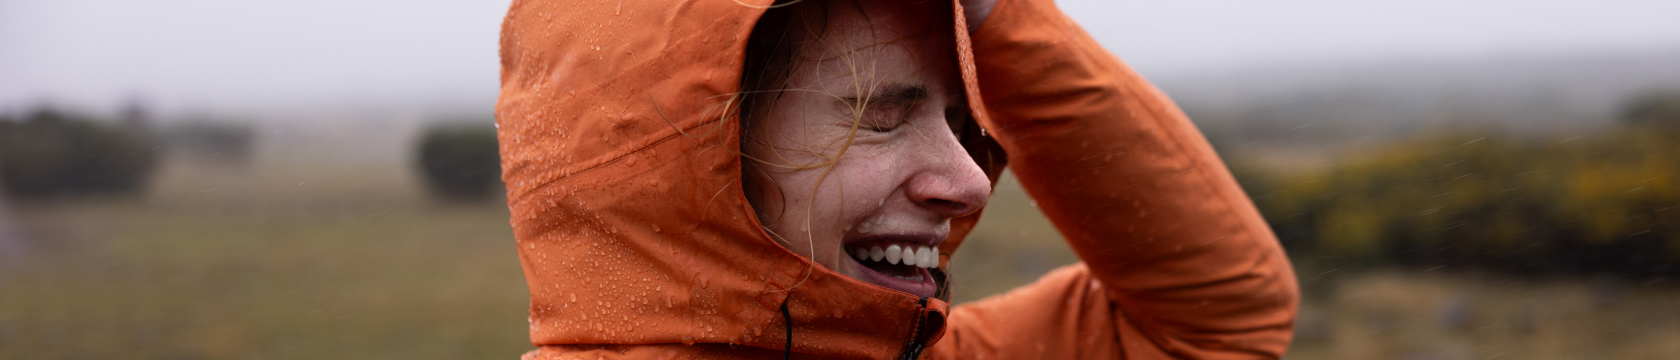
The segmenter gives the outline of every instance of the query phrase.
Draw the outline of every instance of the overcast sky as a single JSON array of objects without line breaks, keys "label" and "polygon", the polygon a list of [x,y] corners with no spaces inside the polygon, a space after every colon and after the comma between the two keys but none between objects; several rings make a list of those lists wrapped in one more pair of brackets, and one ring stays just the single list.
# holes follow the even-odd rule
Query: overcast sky
[{"label": "overcast sky", "polygon": [[[113,107],[137,95],[158,108],[230,111],[369,104],[488,105],[497,88],[496,38],[507,1],[481,0],[0,0],[0,112],[43,101],[80,106]],[[1267,65],[1356,63],[1385,60],[1459,61],[1498,56],[1680,49],[1680,0],[1400,0],[1166,1],[1068,0],[1061,6],[1106,45],[1147,75],[1158,78]]]}]

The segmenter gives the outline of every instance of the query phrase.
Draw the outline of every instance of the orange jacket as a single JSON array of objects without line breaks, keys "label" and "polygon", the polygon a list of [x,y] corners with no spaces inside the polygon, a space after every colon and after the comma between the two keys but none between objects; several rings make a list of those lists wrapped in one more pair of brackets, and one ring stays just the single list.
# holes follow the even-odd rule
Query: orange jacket
[{"label": "orange jacket", "polygon": [[[1167,98],[1101,48],[1048,0],[1001,0],[971,43],[959,5],[953,9],[963,79],[976,117],[1008,153],[1018,178],[1085,261],[1056,271],[1021,289],[952,309],[941,299],[923,299],[833,273],[778,245],[761,230],[740,186],[739,123],[728,110],[739,87],[745,41],[768,0],[563,1],[516,0],[507,15],[501,40],[502,88],[496,111],[513,228],[531,296],[530,334],[539,349],[526,354],[526,359],[673,358],[780,358],[786,352],[812,358],[978,358],[1207,359],[1279,357],[1289,343],[1297,296],[1293,274],[1273,235],[1198,131]],[[979,214],[957,219],[940,255],[944,265]]]}]

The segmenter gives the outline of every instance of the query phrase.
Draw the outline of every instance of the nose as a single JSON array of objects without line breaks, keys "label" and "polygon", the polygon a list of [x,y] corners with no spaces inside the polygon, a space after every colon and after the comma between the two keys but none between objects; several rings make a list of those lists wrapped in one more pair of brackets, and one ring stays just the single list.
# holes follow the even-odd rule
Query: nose
[{"label": "nose", "polygon": [[912,202],[941,216],[952,218],[970,214],[985,206],[991,191],[991,184],[985,173],[962,146],[959,140],[941,121],[940,125],[946,127],[929,135],[912,155],[921,158],[916,162],[917,170],[907,183],[906,193]]}]

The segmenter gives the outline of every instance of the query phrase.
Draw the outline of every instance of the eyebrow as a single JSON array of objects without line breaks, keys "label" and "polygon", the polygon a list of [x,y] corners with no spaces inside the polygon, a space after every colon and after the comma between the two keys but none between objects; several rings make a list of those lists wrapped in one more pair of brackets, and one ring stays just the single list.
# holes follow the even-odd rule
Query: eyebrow
[{"label": "eyebrow", "polygon": [[[896,83],[884,86],[869,96],[869,101],[873,103],[896,104],[908,104],[923,101],[929,98],[930,94],[924,86],[911,84]],[[849,104],[855,104],[861,99],[856,96],[841,97]]]}]

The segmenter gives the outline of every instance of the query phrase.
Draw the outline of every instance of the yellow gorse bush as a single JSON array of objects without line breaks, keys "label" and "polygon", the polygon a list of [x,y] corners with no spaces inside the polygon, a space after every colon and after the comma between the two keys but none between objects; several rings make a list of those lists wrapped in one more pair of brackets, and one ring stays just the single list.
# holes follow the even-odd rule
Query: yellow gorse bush
[{"label": "yellow gorse bush", "polygon": [[1473,132],[1455,132],[1416,138],[1346,159],[1338,165],[1307,174],[1244,178],[1258,206],[1292,251],[1309,252],[1350,264],[1388,261],[1419,265],[1467,265],[1523,272],[1613,272],[1634,275],[1662,275],[1680,273],[1680,217],[1680,132],[1656,128],[1630,128],[1593,135],[1562,138],[1521,138]]}]

